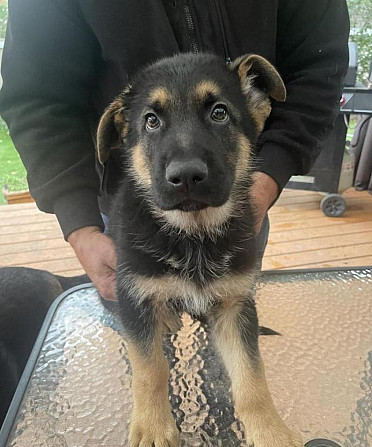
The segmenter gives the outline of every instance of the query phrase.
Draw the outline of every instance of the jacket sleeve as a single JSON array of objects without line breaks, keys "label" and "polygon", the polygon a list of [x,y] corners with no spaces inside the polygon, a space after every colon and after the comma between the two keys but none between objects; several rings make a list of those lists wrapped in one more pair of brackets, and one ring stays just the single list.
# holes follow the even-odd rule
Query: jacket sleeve
[{"label": "jacket sleeve", "polygon": [[283,103],[273,102],[272,112],[266,124],[265,129],[260,138],[258,147],[259,153],[258,169],[274,178],[282,190],[291,176],[305,174],[310,170],[320,152],[322,139],[327,131],[331,130],[339,110],[339,102],[341,95],[342,81],[348,65],[348,45],[349,19],[345,0],[279,0],[279,8],[277,38],[277,66],[287,87],[287,100]]},{"label": "jacket sleeve", "polygon": [[90,92],[94,85],[98,67],[97,48],[98,44],[83,21],[79,19],[78,3],[61,0],[9,0],[9,18],[2,65],[3,86],[0,98],[0,111],[8,125],[10,134],[27,170],[30,191],[42,211],[56,214],[65,237],[76,229],[90,225],[103,226],[97,202],[99,182],[95,167],[95,152],[90,123],[91,113]]}]

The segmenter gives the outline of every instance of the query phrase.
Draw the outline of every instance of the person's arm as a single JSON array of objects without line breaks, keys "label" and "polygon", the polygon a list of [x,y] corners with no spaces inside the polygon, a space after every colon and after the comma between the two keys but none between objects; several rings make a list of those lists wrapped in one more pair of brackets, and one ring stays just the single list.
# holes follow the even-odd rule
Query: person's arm
[{"label": "person's arm", "polygon": [[9,0],[9,20],[2,64],[3,86],[0,97],[0,111],[8,125],[11,136],[26,168],[31,193],[42,211],[56,214],[65,237],[74,249],[82,265],[102,296],[107,299],[115,299],[115,275],[116,259],[113,244],[110,238],[102,234],[103,224],[97,201],[99,182],[95,169],[95,150],[92,138],[90,117],[92,112],[90,93],[95,86],[96,77],[100,68],[98,44],[79,15],[78,2],[62,0]]},{"label": "person's arm", "polygon": [[282,0],[279,8],[277,38],[277,67],[284,80],[287,90],[287,98],[284,103],[274,102],[271,114],[259,141],[259,170],[275,180],[280,190],[285,186],[291,176],[308,173],[321,149],[321,141],[326,132],[331,129],[338,112],[342,80],[348,66],[348,40],[349,24],[347,8],[345,0]]},{"label": "person's arm", "polygon": [[43,211],[56,214],[65,237],[78,228],[89,226],[104,228],[97,202],[99,182],[95,169],[95,151],[91,133],[90,115],[92,111],[90,97],[99,67],[97,42],[79,15],[78,3],[62,0],[9,0],[9,20],[2,64],[3,86],[0,97],[0,111],[8,125],[11,136],[26,168],[30,190],[39,208]]}]

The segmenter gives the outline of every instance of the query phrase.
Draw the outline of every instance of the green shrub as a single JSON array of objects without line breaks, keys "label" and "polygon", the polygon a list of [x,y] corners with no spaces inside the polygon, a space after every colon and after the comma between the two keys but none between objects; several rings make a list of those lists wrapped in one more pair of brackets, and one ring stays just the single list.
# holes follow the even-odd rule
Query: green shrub
[{"label": "green shrub", "polygon": [[7,11],[7,6],[6,4],[2,4],[1,6],[0,4],[0,38],[4,38],[5,37],[7,22],[7,18],[8,14]]},{"label": "green shrub", "polygon": [[350,40],[357,43],[358,47],[358,61],[359,65],[358,70],[358,81],[361,82],[365,81],[368,77],[372,55],[372,0],[348,0],[349,11],[350,15],[350,23],[351,29],[350,36]]}]

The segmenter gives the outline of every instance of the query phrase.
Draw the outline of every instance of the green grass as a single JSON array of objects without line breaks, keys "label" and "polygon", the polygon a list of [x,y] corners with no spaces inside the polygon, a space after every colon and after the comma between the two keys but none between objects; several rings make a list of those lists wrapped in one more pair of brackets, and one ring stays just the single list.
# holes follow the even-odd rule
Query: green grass
[{"label": "green grass", "polygon": [[11,191],[16,191],[28,189],[25,169],[19,156],[14,147],[7,130],[3,128],[0,128],[0,205],[6,203],[2,193],[2,189],[6,184],[10,192]]}]

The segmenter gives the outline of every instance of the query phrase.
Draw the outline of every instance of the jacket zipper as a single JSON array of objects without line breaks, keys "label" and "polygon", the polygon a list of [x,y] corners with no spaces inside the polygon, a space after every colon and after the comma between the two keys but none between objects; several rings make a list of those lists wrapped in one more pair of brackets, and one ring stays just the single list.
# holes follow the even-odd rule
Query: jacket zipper
[{"label": "jacket zipper", "polygon": [[219,24],[221,36],[221,38],[224,50],[225,60],[226,64],[228,65],[232,62],[231,59],[228,48],[227,40],[226,35],[224,23],[222,14],[221,9],[220,1],[218,0],[214,0],[215,5]]},{"label": "jacket zipper", "polygon": [[187,25],[189,30],[189,36],[193,53],[195,54],[199,53],[198,45],[197,45],[195,32],[195,28],[193,20],[191,14],[188,0],[185,0],[184,5],[184,10],[186,18]]}]

